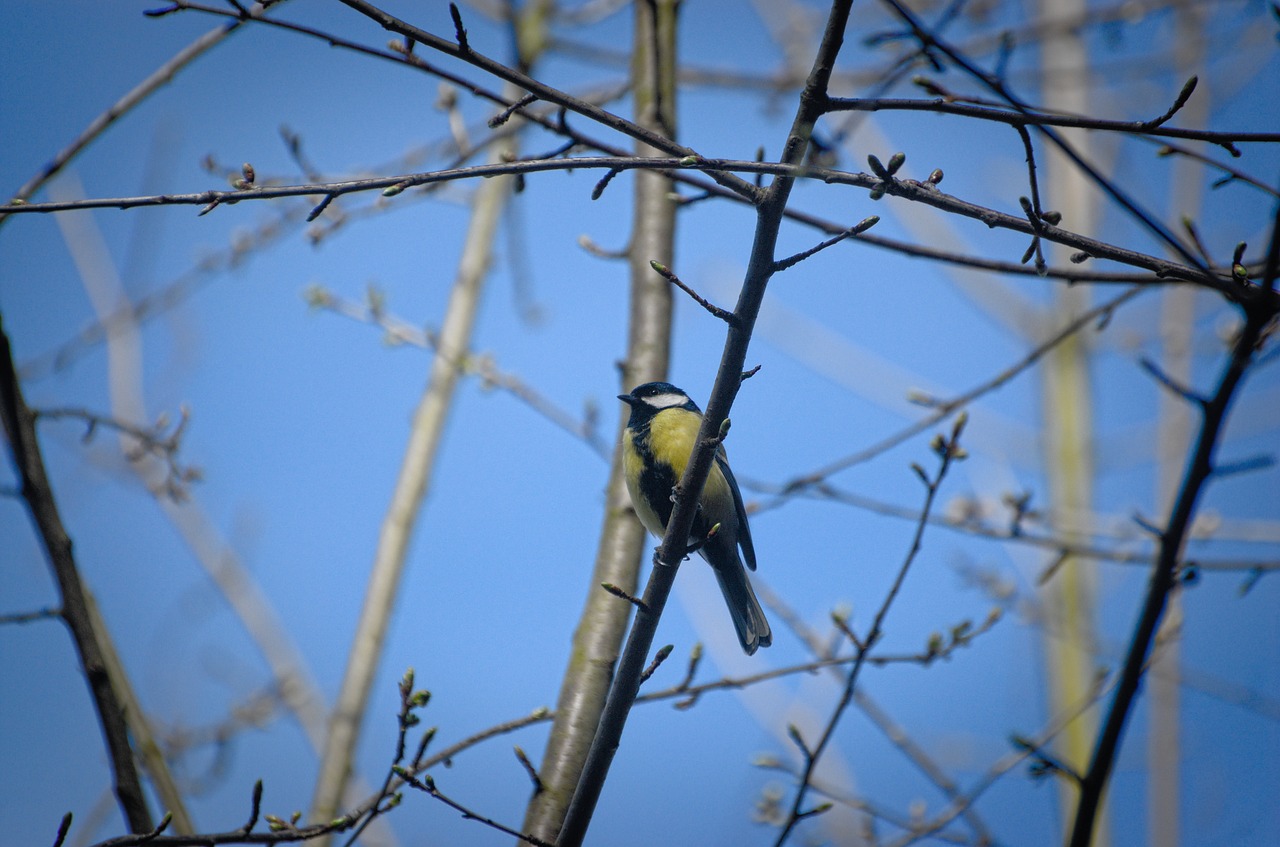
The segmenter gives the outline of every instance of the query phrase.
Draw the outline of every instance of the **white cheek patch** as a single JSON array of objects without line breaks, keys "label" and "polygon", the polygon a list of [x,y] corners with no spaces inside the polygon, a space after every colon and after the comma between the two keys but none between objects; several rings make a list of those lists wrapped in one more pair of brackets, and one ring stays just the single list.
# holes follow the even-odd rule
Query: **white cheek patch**
[{"label": "white cheek patch", "polygon": [[681,406],[688,402],[688,398],[686,395],[674,393],[665,393],[644,398],[644,402],[648,405],[656,409],[663,409],[673,407]]}]

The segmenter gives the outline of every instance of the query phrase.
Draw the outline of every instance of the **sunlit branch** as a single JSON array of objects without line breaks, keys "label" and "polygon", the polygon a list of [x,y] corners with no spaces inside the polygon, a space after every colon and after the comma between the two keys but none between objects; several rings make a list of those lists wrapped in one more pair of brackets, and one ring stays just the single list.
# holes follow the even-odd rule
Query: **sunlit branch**
[{"label": "sunlit branch", "polygon": [[778,489],[782,498],[817,484],[838,472],[870,460],[924,432],[981,397],[1001,387],[1018,375],[1028,370],[1055,347],[1086,327],[1107,319],[1115,310],[1145,290],[1140,286],[1135,286],[1079,316],[1004,370],[954,398],[934,404],[934,411],[925,417],[867,448],[830,463],[808,474],[796,477],[780,485]]},{"label": "sunlit branch", "polygon": [[[607,458],[610,450],[602,441],[597,427],[596,410],[590,407],[582,417],[577,417],[562,409],[515,373],[501,369],[490,354],[466,353],[451,360],[460,373],[477,378],[483,389],[498,389],[508,393],[554,425],[580,440],[600,457]],[[387,311],[384,304],[357,304],[319,286],[311,286],[305,293],[308,304],[317,309],[324,309],[356,321],[376,326],[384,330],[386,342],[392,345],[404,344],[432,351],[437,355],[445,355],[439,347],[437,333],[411,323]]]}]

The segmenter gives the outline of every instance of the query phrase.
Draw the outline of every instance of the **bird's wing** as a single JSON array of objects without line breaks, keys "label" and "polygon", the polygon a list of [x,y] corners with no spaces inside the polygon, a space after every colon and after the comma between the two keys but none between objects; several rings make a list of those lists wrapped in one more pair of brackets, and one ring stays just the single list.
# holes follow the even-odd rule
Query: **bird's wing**
[{"label": "bird's wing", "polygon": [[743,499],[737,482],[729,466],[725,450],[722,445],[716,452],[716,461],[732,493],[737,520],[737,540],[742,550],[746,565],[751,570],[756,570],[756,559]]}]

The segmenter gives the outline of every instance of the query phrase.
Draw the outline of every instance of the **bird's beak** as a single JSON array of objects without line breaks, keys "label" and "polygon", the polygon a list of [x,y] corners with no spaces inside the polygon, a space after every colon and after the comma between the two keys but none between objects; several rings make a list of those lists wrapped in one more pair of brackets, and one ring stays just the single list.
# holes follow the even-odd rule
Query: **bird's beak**
[{"label": "bird's beak", "polygon": [[633,395],[629,394],[621,394],[616,397],[625,403],[630,406],[634,406],[637,401]]}]

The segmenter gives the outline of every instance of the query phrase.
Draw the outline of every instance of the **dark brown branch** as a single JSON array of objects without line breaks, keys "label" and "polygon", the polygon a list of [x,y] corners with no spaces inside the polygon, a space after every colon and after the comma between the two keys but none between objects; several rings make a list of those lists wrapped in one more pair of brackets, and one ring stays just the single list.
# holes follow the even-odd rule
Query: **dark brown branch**
[{"label": "dark brown branch", "polygon": [[[1085,159],[1065,138],[1052,127],[1044,124],[1031,124],[1090,180],[1139,223],[1205,276],[1210,276],[1209,271],[1165,225],[1144,209],[1122,189]],[[924,27],[916,15],[899,0],[882,0],[908,27],[913,38],[917,39],[923,49],[935,51],[993,92],[1017,111],[1023,113],[1030,112],[1030,106],[1015,96],[1002,80],[983,71],[958,50]],[[1230,297],[1234,297],[1234,290],[1229,287],[1219,289]]]},{"label": "dark brown branch", "polygon": [[56,834],[55,840],[52,847],[62,847],[69,832],[73,817],[73,813],[69,812],[63,816]]},{"label": "dark brown branch", "polygon": [[[1043,274],[1047,268],[1047,263],[1044,258],[1040,233],[1042,222],[1048,219],[1042,207],[1037,176],[1034,148],[1028,131],[1025,126],[1018,126],[1016,129],[1023,145],[1028,173],[1030,198],[1021,198],[1021,204],[1033,231],[1032,241],[1022,260],[1023,265],[1033,254],[1036,260],[1034,266],[1037,274]],[[1057,220],[1051,221],[1056,224]]]},{"label": "dark brown branch", "polygon": [[1143,356],[1139,361],[1141,367],[1166,389],[1178,397],[1196,406],[1203,406],[1208,402],[1206,398],[1196,393],[1188,387],[1181,384],[1162,370],[1155,362]]},{"label": "dark brown branch", "polygon": [[1174,138],[1209,142],[1220,145],[1239,143],[1280,143],[1280,133],[1215,131],[1167,127],[1140,121],[1129,122],[1050,113],[1033,110],[1012,111],[991,106],[966,103],[944,98],[917,99],[911,98],[883,99],[831,98],[830,111],[919,111],[947,115],[955,115],[1017,126],[1034,126],[1090,129],[1163,138]]},{"label": "dark brown branch", "polygon": [[[843,692],[817,742],[810,748],[800,744],[805,762],[789,814],[775,841],[776,847],[781,847],[798,823],[809,815],[801,809],[820,758],[833,737],[837,725],[853,698],[861,671],[871,650],[882,636],[884,622],[922,546],[923,537],[937,493],[953,462],[964,458],[966,454],[958,442],[968,418],[962,414],[954,424],[949,439],[938,434],[933,443],[940,462],[938,469],[931,478],[918,464],[912,467],[926,485],[925,498],[910,546],[892,584],[875,615],[865,637],[856,640],[854,660],[846,678]],[[931,658],[940,651],[931,648],[925,655]],[[953,644],[962,641],[955,637]]]},{"label": "dark brown branch", "polygon": [[[644,593],[648,611],[638,610],[618,666],[601,721],[558,841],[559,847],[579,847],[583,842],[640,683],[657,627],[686,548],[699,497],[711,467],[724,423],[740,386],[752,330],[773,271],[778,233],[795,177],[781,174],[759,194],[755,235],[740,297],[735,312],[739,321],[730,324],[720,365],[695,447],[676,490],[675,502]],[[825,106],[831,71],[843,42],[852,0],[835,0],[831,8],[818,49],[780,159],[789,170],[803,163],[812,131]]]},{"label": "dark brown branch", "polygon": [[459,812],[465,819],[474,820],[503,833],[539,847],[555,847],[557,846],[527,833],[522,833],[474,811],[439,791],[433,778],[427,774],[420,780],[403,768],[397,768],[397,775],[412,787],[429,795]]},{"label": "dark brown branch", "polygon": [[524,750],[520,746],[514,745],[514,752],[517,759],[525,771],[530,780],[533,787],[533,793],[536,795],[546,790],[536,768]]},{"label": "dark brown branch", "polygon": [[1186,157],[1202,163],[1221,172],[1226,175],[1212,182],[1211,187],[1216,189],[1231,182],[1241,182],[1264,192],[1273,197],[1280,198],[1280,192],[1273,187],[1237,169],[1199,152],[1183,146],[1164,142],[1157,151],[1158,156],[1166,156],[1177,155]]},{"label": "dark brown branch", "polygon": [[[536,160],[458,168],[413,174],[316,184],[261,187],[243,191],[214,190],[190,194],[154,195],[0,207],[0,215],[100,208],[129,208],[150,206],[226,204],[283,197],[330,194],[340,195],[373,190],[399,189],[459,180],[512,174],[583,169],[644,169],[670,171],[695,169],[711,175],[728,171],[771,174],[787,181],[810,179],[867,189],[882,189],[888,194],[976,220],[991,228],[1000,228],[1032,235],[1037,233],[1025,216],[1009,214],[983,207],[941,192],[931,183],[903,179],[887,183],[875,176],[785,163],[766,163],[738,160],[690,158],[579,157]],[[1042,238],[1074,248],[1096,258],[1106,259],[1154,272],[1158,277],[1201,284],[1233,297],[1237,290],[1233,278],[1102,242],[1043,222],[1038,232]]]},{"label": "dark brown branch", "polygon": [[627,601],[639,609],[647,610],[648,608],[643,600],[636,597],[615,585],[610,582],[601,583],[601,587],[608,593],[614,596]]},{"label": "dark brown branch", "polygon": [[74,641],[102,729],[112,768],[116,797],[133,833],[147,833],[154,828],[130,745],[123,707],[114,690],[93,626],[83,585],[74,559],[71,540],[63,524],[46,472],[35,429],[35,415],[25,403],[15,369],[10,342],[0,318],[0,415],[21,484],[22,495],[45,550],[61,594],[62,614]]},{"label": "dark brown branch", "polygon": [[1280,312],[1270,297],[1280,266],[1280,209],[1275,214],[1262,286],[1246,290],[1251,295],[1243,304],[1245,320],[1212,397],[1201,405],[1202,419],[1194,448],[1167,523],[1159,535],[1159,553],[1117,686],[1084,778],[1069,843],[1070,847],[1087,847],[1092,843],[1095,820],[1120,744],[1122,734],[1139,690],[1151,645],[1171,591],[1174,587],[1183,548],[1200,495],[1213,474],[1214,456],[1235,392],[1252,361],[1264,331]]},{"label": "dark brown branch", "polygon": [[649,264],[655,272],[690,296],[695,302],[715,317],[732,325],[737,319],[734,313],[712,304],[684,282],[672,271],[661,263],[652,259]]},{"label": "dark brown branch", "polygon": [[810,248],[776,262],[774,268],[775,273],[784,271],[822,251],[849,238],[861,235],[879,222],[880,218],[876,216],[869,216],[857,224]]},{"label": "dark brown branch", "polygon": [[656,652],[653,659],[640,675],[640,683],[642,684],[648,680],[666,660],[674,649],[674,645],[665,645]]},{"label": "dark brown branch", "polygon": [[[456,45],[438,36],[415,27],[363,0],[341,0],[344,4],[390,31],[400,34],[436,51],[464,61],[500,79],[518,86],[544,101],[558,105],[583,116],[598,124],[622,133],[670,155],[681,157],[696,156],[697,152],[657,133],[599,107],[581,100],[475,51],[467,45]],[[714,174],[716,181],[745,197],[754,197],[758,191],[750,184],[731,174]]]},{"label": "dark brown branch", "polygon": [[1144,131],[1158,128],[1164,124],[1187,104],[1198,83],[1198,77],[1193,75],[1186,82],[1169,109],[1160,116],[1150,121],[1143,122],[1142,127]]},{"label": "dark brown branch", "polygon": [[23,624],[43,620],[60,618],[63,613],[61,609],[49,607],[29,612],[0,615],[0,625],[11,624]]}]

